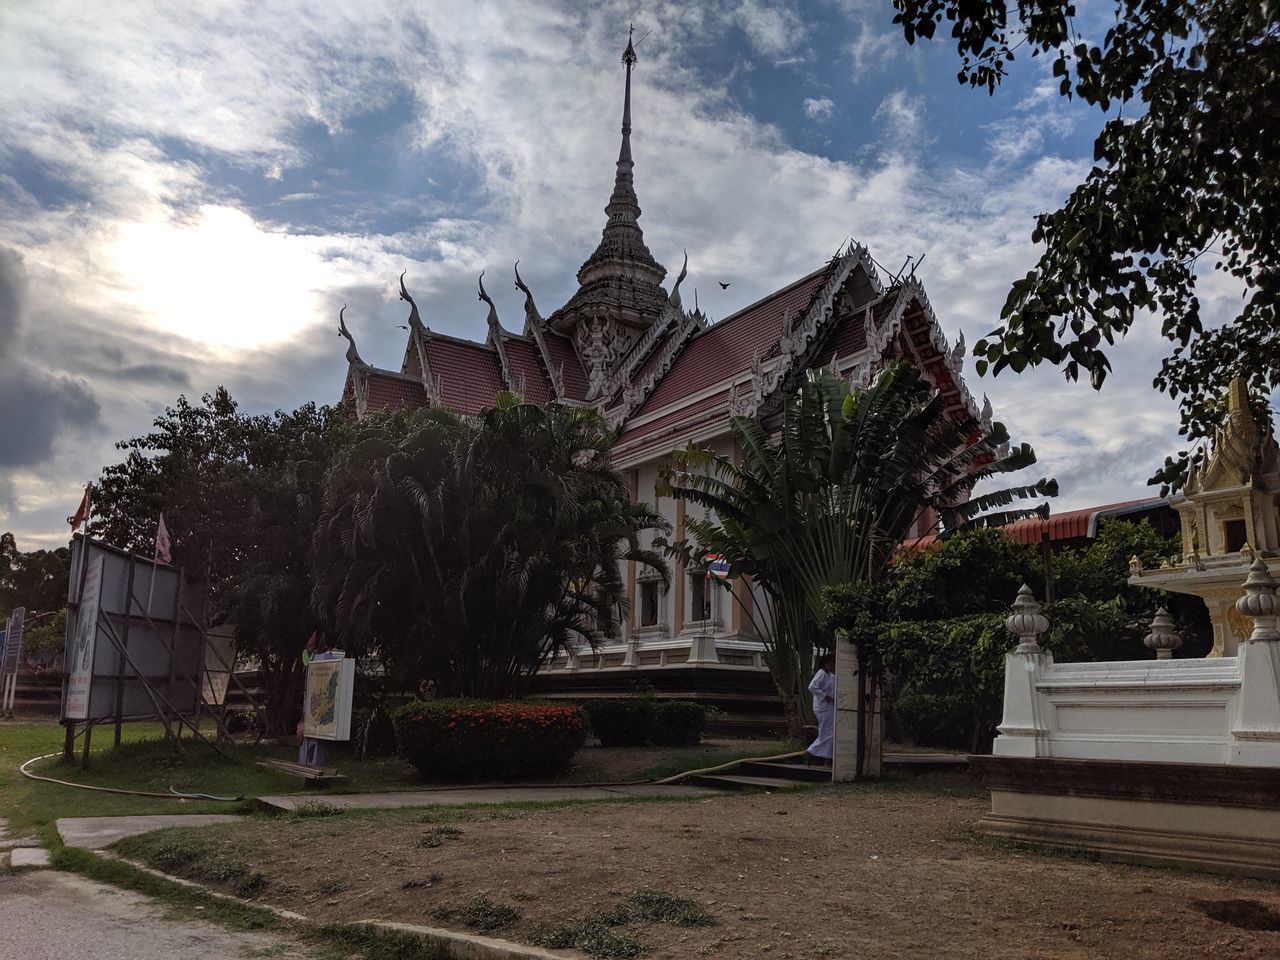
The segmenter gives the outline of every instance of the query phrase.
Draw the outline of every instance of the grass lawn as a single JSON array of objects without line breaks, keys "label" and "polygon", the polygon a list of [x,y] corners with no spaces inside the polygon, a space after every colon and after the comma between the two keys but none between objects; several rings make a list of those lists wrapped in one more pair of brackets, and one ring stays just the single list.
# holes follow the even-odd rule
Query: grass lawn
[{"label": "grass lawn", "polygon": [[[224,747],[224,758],[201,742],[184,739],[183,753],[161,740],[163,729],[158,723],[125,724],[121,748],[112,747],[112,728],[103,725],[94,732],[89,768],[62,760],[63,728],[53,722],[0,722],[0,817],[7,818],[14,834],[34,833],[48,845],[57,846],[54,821],[60,817],[168,813],[236,813],[251,810],[253,797],[302,792],[304,786],[296,779],[254,764],[265,757],[295,759],[294,746]],[[558,782],[579,783],[654,779],[739,758],[786,752],[788,745],[774,741],[716,741],[685,748],[604,748],[589,745],[580,752],[573,768]],[[411,766],[396,758],[354,762],[340,748],[332,751],[330,761],[349,778],[341,787],[342,792],[372,792],[426,788]],[[16,769],[26,760],[49,754],[58,754],[28,768],[39,775],[95,786],[167,793],[170,787],[182,792],[245,797],[244,803],[150,798],[89,791],[25,778]]]}]

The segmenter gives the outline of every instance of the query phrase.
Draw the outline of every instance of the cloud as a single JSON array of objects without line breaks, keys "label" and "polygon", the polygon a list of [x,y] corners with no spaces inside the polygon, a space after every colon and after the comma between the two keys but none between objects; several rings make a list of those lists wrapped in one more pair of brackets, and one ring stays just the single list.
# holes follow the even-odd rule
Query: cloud
[{"label": "cloud", "polygon": [[924,101],[921,96],[908,94],[905,90],[897,89],[888,94],[877,107],[873,115],[874,119],[882,122],[885,126],[888,139],[897,142],[902,150],[911,147],[910,141],[917,140],[923,132],[923,122],[925,110]]},{"label": "cloud", "polygon": [[[5,348],[0,354],[0,466],[7,469],[39,465],[49,459],[60,435],[81,433],[98,421],[100,410],[91,390],[83,381],[42,368],[27,361],[22,352],[23,330],[28,301],[26,277],[21,258],[16,252],[0,247],[0,344]],[[13,481],[9,478],[0,491],[0,500],[12,503],[14,499]]]},{"label": "cloud", "polygon": [[823,121],[830,119],[834,108],[834,102],[828,98],[812,99],[807,97],[804,101],[805,116],[812,120]]},{"label": "cloud", "polygon": [[744,0],[735,11],[735,20],[747,36],[756,51],[766,56],[780,58],[787,54],[803,41],[806,32],[804,22],[796,12],[780,3],[769,3],[764,0]]},{"label": "cloud", "polygon": [[[567,2],[442,2],[414,7],[368,0],[355,6],[203,5],[176,17],[142,3],[121,11],[61,4],[7,14],[0,161],[7,172],[34,166],[40,177],[0,176],[0,244],[23,252],[24,285],[0,284],[0,335],[21,313],[20,357],[56,418],[41,469],[0,470],[0,519],[29,539],[60,540],[81,483],[117,457],[111,441],[140,434],[180,390],[196,396],[222,383],[251,411],[337,400],[345,365],[334,319],[343,302],[365,360],[395,368],[403,355],[405,309],[394,288],[401,269],[430,327],[447,334],[484,337],[484,313],[473,292],[481,268],[506,326],[518,327],[523,313],[509,273],[516,257],[546,316],[574,292],[576,270],[597,242],[614,173],[621,105],[620,33],[631,12],[618,0],[585,10]],[[699,70],[703,43],[733,41],[732,62],[816,60],[799,8],[757,0],[660,4],[637,17],[637,37],[650,29],[633,82],[633,147],[646,241],[669,267],[686,246],[702,305],[718,318],[815,268],[850,234],[895,268],[905,255],[928,253],[921,275],[949,335],[964,326],[971,342],[993,326],[1009,282],[1032,264],[1031,217],[1061,201],[1088,163],[1019,149],[994,149],[986,167],[958,161],[925,137],[930,93],[895,75],[874,113],[879,132],[852,161],[797,149],[789,132],[748,113],[724,78]],[[1101,398],[1047,370],[981,384],[1018,438],[1031,440],[1077,505],[1130,497],[1152,468],[1135,459],[1177,442],[1169,406],[1145,388],[1161,348],[1158,337],[1116,350],[1116,375]],[[803,101],[809,121],[832,116],[851,94],[823,86],[824,96]],[[868,29],[856,34],[851,59],[873,67],[881,40]],[[1086,468],[1093,449],[1112,451],[1109,470],[1092,481]],[[1133,429],[1140,433],[1132,463],[1114,439]],[[91,435],[81,431],[92,402],[100,413]],[[1068,419],[1079,433],[1052,434]]]},{"label": "cloud", "polygon": [[892,33],[876,31],[864,18],[859,24],[857,34],[848,50],[852,68],[851,74],[854,84],[859,83],[881,67],[891,53],[899,53],[902,45],[901,37]]}]

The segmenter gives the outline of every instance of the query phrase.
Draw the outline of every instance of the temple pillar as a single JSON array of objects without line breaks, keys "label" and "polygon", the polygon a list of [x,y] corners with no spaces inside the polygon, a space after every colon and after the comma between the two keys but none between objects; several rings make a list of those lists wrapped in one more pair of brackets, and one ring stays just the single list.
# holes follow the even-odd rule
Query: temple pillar
[{"label": "temple pillar", "polygon": [[[685,623],[684,612],[686,571],[683,562],[676,560],[674,576],[674,608],[672,620],[672,636],[678,636],[682,631]],[[675,503],[676,511],[675,534],[677,541],[685,536],[684,523],[686,505],[684,499],[677,499]]]}]

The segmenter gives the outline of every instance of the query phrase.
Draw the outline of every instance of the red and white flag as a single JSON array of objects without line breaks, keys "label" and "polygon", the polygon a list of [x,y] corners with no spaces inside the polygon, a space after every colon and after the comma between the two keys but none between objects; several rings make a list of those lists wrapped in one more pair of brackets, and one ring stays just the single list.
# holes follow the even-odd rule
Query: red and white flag
[{"label": "red and white flag", "polygon": [[171,544],[170,537],[164,521],[163,512],[160,513],[155,543],[155,559],[166,564],[172,564],[170,548]]},{"label": "red and white flag", "polygon": [[79,527],[87,521],[90,509],[90,496],[92,485],[86,483],[84,489],[84,493],[79,506],[73,516],[68,518],[72,533],[76,532]]}]

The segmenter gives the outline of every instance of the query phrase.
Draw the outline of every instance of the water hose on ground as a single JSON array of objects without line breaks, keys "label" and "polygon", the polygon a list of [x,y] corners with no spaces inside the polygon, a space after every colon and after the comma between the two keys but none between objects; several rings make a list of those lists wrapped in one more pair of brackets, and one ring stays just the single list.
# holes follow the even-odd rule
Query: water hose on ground
[{"label": "water hose on ground", "polygon": [[[562,783],[533,785],[523,784],[519,786],[531,789],[542,787],[609,787],[632,786],[647,784],[660,785],[672,784],[691,776],[718,773],[745,763],[758,762],[773,762],[801,757],[806,753],[802,750],[764,757],[752,757],[735,759],[715,766],[686,771],[661,779],[578,784],[566,784]],[[115,794],[166,799],[197,799],[221,802],[237,802],[243,800],[243,796],[225,797],[202,793],[181,793],[170,786],[168,793],[153,792],[87,785],[35,774],[26,769],[29,765],[38,761],[58,756],[58,752],[29,759],[19,767],[19,772],[28,778],[74,788]],[[426,792],[445,792],[455,790],[497,789],[509,788],[510,784],[484,784],[441,787]]]},{"label": "water hose on ground", "polygon": [[748,758],[742,758],[726,762],[716,766],[688,771],[655,781],[646,781],[659,785],[670,784],[690,776],[712,774],[726,770],[744,763],[759,762],[774,762],[782,760],[793,759],[805,755],[806,751],[802,750],[768,757]]},{"label": "water hose on ground", "polygon": [[168,793],[132,790],[82,784],[34,774],[26,768],[37,761],[59,756],[59,752],[31,758],[19,766],[19,773],[33,780],[48,782],[64,786],[100,792],[125,795],[167,799],[200,799],[223,802],[238,802],[244,797],[224,797],[200,793],[183,793],[176,791],[171,785]]}]

